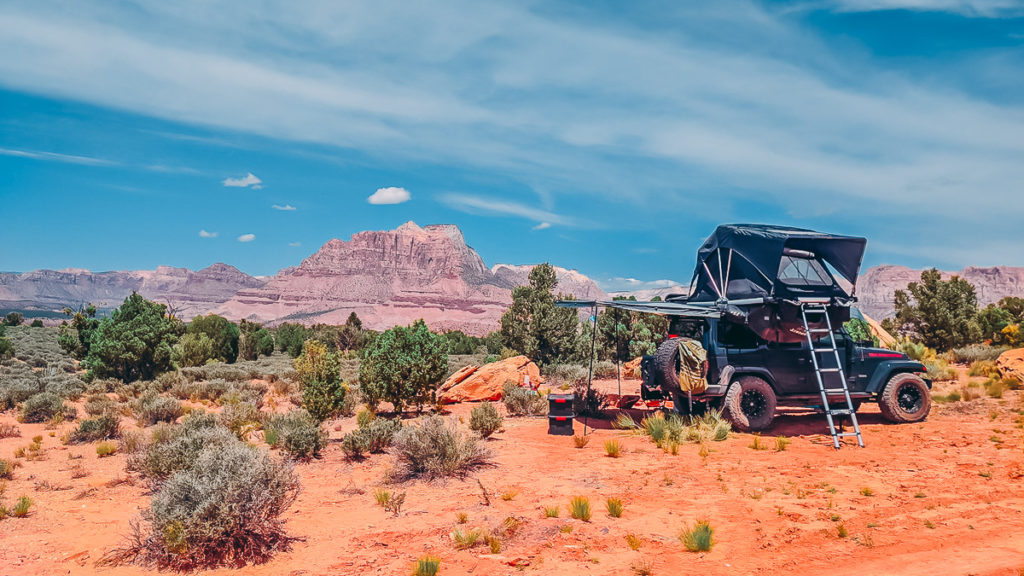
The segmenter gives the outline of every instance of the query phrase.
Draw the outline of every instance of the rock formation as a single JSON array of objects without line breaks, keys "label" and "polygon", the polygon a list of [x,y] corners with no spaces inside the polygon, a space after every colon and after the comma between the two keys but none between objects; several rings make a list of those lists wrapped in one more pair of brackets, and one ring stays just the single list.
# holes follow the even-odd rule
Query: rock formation
[{"label": "rock formation", "polygon": [[1012,349],[1002,353],[997,359],[996,366],[1002,378],[1013,378],[1024,384],[1024,349]]},{"label": "rock formation", "polygon": [[538,384],[542,382],[538,366],[525,356],[517,356],[481,366],[470,365],[454,373],[438,390],[438,399],[444,403],[452,403],[472,401],[495,401],[501,399],[503,386],[507,380],[522,384],[526,375],[530,378],[531,383]]},{"label": "rock formation", "polygon": [[0,308],[32,310],[58,311],[65,306],[75,308],[90,302],[102,310],[117,307],[134,291],[149,299],[166,304],[178,316],[186,319],[209,312],[227,301],[240,290],[259,287],[265,281],[248,275],[229,265],[217,263],[199,271],[163,266],[154,270],[132,271],[91,272],[83,269],[41,270],[24,273],[0,273]]},{"label": "rock formation", "polygon": [[[894,309],[894,292],[898,289],[905,289],[910,282],[920,281],[921,271],[899,266],[882,265],[870,268],[862,273],[857,285],[858,306],[867,314],[879,320],[892,316]],[[1018,267],[997,266],[995,267],[968,267],[958,272],[942,272],[943,278],[947,279],[955,274],[974,284],[981,307],[1007,296],[1024,296],[1024,268]]]},{"label": "rock formation", "polygon": [[[511,301],[511,289],[525,280],[531,267],[498,266],[499,274],[489,270],[475,251],[467,245],[460,230],[452,225],[419,226],[410,221],[393,231],[372,231],[357,233],[348,241],[330,240],[297,267],[281,271],[261,287],[241,291],[218,310],[227,317],[271,321],[343,323],[351,312],[356,312],[367,328],[382,329],[423,318],[433,330],[458,329],[470,334],[483,335],[498,327],[500,316]],[[605,297],[596,284],[577,272],[561,270],[559,274],[559,291],[583,297]]]}]

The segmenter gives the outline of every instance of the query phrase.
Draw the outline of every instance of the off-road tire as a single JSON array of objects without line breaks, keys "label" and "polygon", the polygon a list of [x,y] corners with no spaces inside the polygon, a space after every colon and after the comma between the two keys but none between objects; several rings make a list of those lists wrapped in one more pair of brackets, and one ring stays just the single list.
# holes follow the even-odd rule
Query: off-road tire
[{"label": "off-road tire", "polygon": [[899,373],[890,378],[880,395],[878,403],[883,418],[888,421],[898,423],[909,423],[920,422],[926,419],[932,404],[930,392],[923,379],[913,373]]},{"label": "off-road tire", "polygon": [[655,357],[655,381],[667,396],[672,393],[680,390],[678,374],[679,370],[679,351],[677,338],[671,338],[661,343],[658,347]]},{"label": "off-road tire", "polygon": [[730,385],[723,399],[723,416],[730,421],[735,429],[742,432],[760,431],[769,428],[774,418],[777,405],[777,399],[773,389],[764,379],[756,376],[746,375],[739,378]]}]

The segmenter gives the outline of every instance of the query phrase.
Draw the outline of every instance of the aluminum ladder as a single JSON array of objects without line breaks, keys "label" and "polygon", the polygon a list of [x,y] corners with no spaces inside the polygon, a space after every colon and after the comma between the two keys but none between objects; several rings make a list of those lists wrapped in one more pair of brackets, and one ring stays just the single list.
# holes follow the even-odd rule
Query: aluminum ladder
[{"label": "aluminum ladder", "polygon": [[[827,303],[801,302],[801,314],[813,366],[821,395],[822,405],[833,441],[835,450],[841,447],[840,438],[855,436],[860,447],[865,447],[849,390],[828,311]],[[854,432],[837,431],[834,416],[849,416]],[[834,408],[830,405],[828,397],[830,393],[834,394],[841,391],[845,401],[845,408]],[[810,328],[808,316],[819,315],[824,317],[826,328]],[[823,367],[819,354],[831,354],[835,361],[835,367]],[[825,376],[830,374],[838,375],[840,387],[826,387]],[[819,347],[815,346],[814,334],[828,335],[828,347]]]}]

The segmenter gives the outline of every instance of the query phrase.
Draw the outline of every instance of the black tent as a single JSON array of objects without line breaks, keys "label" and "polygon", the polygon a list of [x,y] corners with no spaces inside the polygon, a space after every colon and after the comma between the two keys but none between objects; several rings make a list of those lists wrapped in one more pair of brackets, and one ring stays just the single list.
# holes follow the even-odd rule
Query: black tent
[{"label": "black tent", "polygon": [[[726,300],[741,305],[747,300],[751,303],[782,300],[795,301],[801,298],[824,298],[851,301],[866,244],[865,238],[828,234],[792,227],[764,225],[737,224],[719,226],[698,251],[697,263],[691,282],[692,290],[690,296],[671,299],[694,304]],[[849,284],[847,289],[836,279],[837,274]]]}]

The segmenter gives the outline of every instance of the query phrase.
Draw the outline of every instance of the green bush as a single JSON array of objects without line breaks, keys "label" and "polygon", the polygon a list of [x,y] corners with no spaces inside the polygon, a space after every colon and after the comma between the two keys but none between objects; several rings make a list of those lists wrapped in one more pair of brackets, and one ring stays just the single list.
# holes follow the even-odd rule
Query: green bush
[{"label": "green bush", "polygon": [[174,399],[162,396],[152,391],[148,391],[140,396],[135,405],[134,412],[140,426],[147,427],[160,422],[172,422],[182,415],[183,411],[181,403]]},{"label": "green bush", "polygon": [[509,414],[513,416],[523,416],[542,415],[547,413],[548,404],[545,398],[513,381],[508,381],[503,385],[502,400]]},{"label": "green bush", "polygon": [[178,365],[184,367],[191,367],[202,366],[216,357],[215,344],[213,340],[203,333],[186,333],[174,347],[174,358]]},{"label": "green bush", "polygon": [[[239,329],[237,325],[223,317],[213,314],[205,316],[197,316],[192,319],[187,328],[187,334],[204,335],[212,342],[213,355],[209,357],[228,363],[234,363],[239,354],[238,348],[239,340]],[[202,364],[194,364],[198,366]]]},{"label": "green bush", "polygon": [[969,367],[968,374],[970,376],[980,376],[989,377],[998,376],[999,372],[995,361],[991,360],[978,360],[971,363]]},{"label": "green bush", "polygon": [[399,413],[409,404],[421,409],[424,404],[433,403],[436,389],[444,380],[447,369],[447,355],[443,338],[430,332],[423,320],[418,320],[412,326],[392,328],[380,334],[364,350],[359,375],[360,387],[368,404],[373,408],[381,401],[390,402]]},{"label": "green bush", "polygon": [[10,339],[4,336],[0,335],[0,360],[2,360],[13,357],[15,353],[14,346]]},{"label": "green bush", "polygon": [[321,381],[309,382],[304,385],[302,393],[302,404],[309,414],[321,422],[337,416],[343,412],[347,406],[346,397],[349,388],[345,383],[339,380],[325,382]]},{"label": "green bush", "polygon": [[710,551],[715,543],[714,538],[714,530],[710,525],[709,521],[705,520],[698,520],[695,524],[683,530],[680,534],[679,538],[687,550],[692,552],[705,551]]},{"label": "green bush", "polygon": [[361,459],[369,450],[369,442],[366,436],[357,430],[349,433],[344,436],[341,441],[341,447],[347,458],[352,459]]},{"label": "green bush", "polygon": [[477,437],[460,432],[453,424],[448,424],[439,415],[425,418],[419,425],[405,427],[395,435],[393,445],[398,465],[406,477],[416,477],[423,476],[431,478],[463,475],[476,468],[488,464],[492,457],[491,453],[479,445]]},{"label": "green bush", "polygon": [[306,410],[296,409],[285,414],[276,416],[270,420],[266,427],[267,434],[278,439],[274,444],[282,447],[293,459],[307,459],[318,456],[327,443],[327,435],[319,421],[315,420]]},{"label": "green bush", "polygon": [[157,374],[172,369],[173,347],[186,328],[181,322],[167,315],[165,305],[149,301],[134,292],[109,317],[102,319],[91,337],[88,354],[83,361],[83,366],[88,369],[90,377],[114,377],[126,382],[138,380],[152,380]]},{"label": "green bush", "polygon": [[281,516],[295,499],[300,485],[290,464],[277,461],[229,436],[230,441],[223,445],[205,447],[196,452],[190,466],[172,473],[153,496],[150,509],[143,515],[145,526],[137,528],[126,556],[146,565],[180,571],[189,571],[220,566],[238,566],[266,561],[276,550],[286,549],[288,545]]},{"label": "green bush", "polygon": [[368,422],[365,426],[345,435],[342,440],[342,449],[349,458],[358,459],[368,452],[382,452],[391,445],[397,432],[402,429],[401,421],[397,419],[376,418]]},{"label": "green bush", "polygon": [[84,420],[80,422],[78,427],[73,431],[69,437],[69,441],[76,444],[116,438],[120,433],[120,420],[115,414],[105,414],[100,416]]},{"label": "green bush", "polygon": [[274,335],[277,349],[286,353],[293,358],[297,357],[301,354],[304,343],[309,337],[309,330],[304,326],[300,324],[286,322],[278,326]]},{"label": "green bush", "polygon": [[30,327],[35,328],[42,328],[44,325],[42,320],[37,318],[38,319],[35,319],[31,322]]},{"label": "green bush", "polygon": [[22,406],[19,416],[20,421],[27,423],[31,423],[46,422],[52,420],[56,415],[64,413],[65,406],[61,397],[55,394],[47,392],[43,392],[32,396],[26,400]]},{"label": "green bush", "polygon": [[23,322],[23,317],[21,313],[15,312],[10,312],[4,317],[3,324],[6,326],[20,326]]},{"label": "green bush", "polygon": [[484,439],[501,429],[504,420],[492,403],[486,401],[472,409],[471,413],[469,426],[471,430],[477,431]]}]

